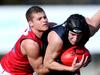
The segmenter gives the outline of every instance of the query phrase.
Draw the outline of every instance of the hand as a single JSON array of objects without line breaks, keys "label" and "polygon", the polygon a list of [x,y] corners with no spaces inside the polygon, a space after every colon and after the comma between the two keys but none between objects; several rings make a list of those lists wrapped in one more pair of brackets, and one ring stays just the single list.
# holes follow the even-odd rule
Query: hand
[{"label": "hand", "polygon": [[78,58],[76,57],[75,57],[71,67],[70,66],[70,71],[73,72],[80,69],[84,63],[85,63],[87,59],[86,60],[85,55],[83,55],[81,61],[79,62],[77,62]]},{"label": "hand", "polygon": [[86,56],[83,66],[84,67],[86,67],[91,61],[91,55],[90,57]]}]

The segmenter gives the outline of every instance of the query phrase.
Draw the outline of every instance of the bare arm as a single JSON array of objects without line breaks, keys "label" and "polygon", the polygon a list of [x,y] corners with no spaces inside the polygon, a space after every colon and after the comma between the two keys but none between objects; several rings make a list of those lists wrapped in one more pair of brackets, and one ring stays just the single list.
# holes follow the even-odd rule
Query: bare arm
[{"label": "bare arm", "polygon": [[[63,70],[63,68],[61,68],[61,64],[58,63],[54,61],[55,59],[59,54],[59,53],[61,50],[63,43],[62,41],[59,37],[55,37],[58,35],[52,35],[56,33],[55,32],[51,32],[50,34],[49,32],[48,39],[48,45],[46,51],[44,60],[44,64],[47,68],[52,69],[62,70],[61,69]],[[52,39],[55,38],[57,39]]]},{"label": "bare arm", "polygon": [[48,72],[48,69],[45,68],[42,63],[43,62],[43,58],[44,57],[40,56],[40,48],[37,42],[34,41],[29,39],[27,39],[23,41],[22,40],[21,47],[23,54],[27,55],[29,62],[35,72],[40,73],[40,74]]},{"label": "bare arm", "polygon": [[59,54],[61,51],[63,44],[63,42],[59,36],[53,31],[49,33],[48,38],[48,45],[46,51],[44,60],[44,64],[46,67],[46,68],[59,71],[76,71],[74,70],[79,69],[82,64],[82,63],[84,59],[84,56],[81,62],[80,63],[76,63],[77,59],[76,57],[75,59],[72,66],[71,67],[67,66],[66,66],[55,61],[55,59]]},{"label": "bare arm", "polygon": [[91,17],[93,18],[87,18],[86,20],[89,25],[91,34],[91,36],[95,34],[95,32],[97,32],[100,27],[100,9],[99,12],[98,10],[96,14]]}]

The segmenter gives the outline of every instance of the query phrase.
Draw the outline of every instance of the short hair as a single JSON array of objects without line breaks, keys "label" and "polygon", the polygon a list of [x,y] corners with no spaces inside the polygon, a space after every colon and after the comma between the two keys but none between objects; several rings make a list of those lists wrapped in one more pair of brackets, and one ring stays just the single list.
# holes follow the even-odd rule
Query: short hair
[{"label": "short hair", "polygon": [[43,9],[41,7],[37,6],[33,6],[29,8],[26,13],[26,17],[27,21],[30,21],[32,18],[32,13],[36,13],[41,12],[45,13]]}]

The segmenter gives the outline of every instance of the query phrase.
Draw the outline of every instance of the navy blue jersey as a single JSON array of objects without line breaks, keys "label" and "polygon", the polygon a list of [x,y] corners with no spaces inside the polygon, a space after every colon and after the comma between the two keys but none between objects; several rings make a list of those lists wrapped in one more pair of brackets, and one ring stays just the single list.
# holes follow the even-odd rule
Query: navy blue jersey
[{"label": "navy blue jersey", "polygon": [[[55,31],[62,40],[63,42],[63,46],[64,44],[63,49],[70,47],[71,45],[68,39],[68,34],[69,30],[66,29],[68,28],[66,28],[62,25],[60,25],[55,27],[51,30],[54,31]],[[83,30],[85,31],[81,34],[83,34],[81,40],[75,45],[80,46],[84,46],[89,39],[90,37],[90,31],[88,26]]]},{"label": "navy blue jersey", "polygon": [[68,40],[68,35],[64,26],[60,25],[55,27],[51,30],[54,31],[55,31],[62,40],[63,42],[63,49],[67,48],[71,46],[70,42]]},{"label": "navy blue jersey", "polygon": [[48,44],[47,37],[49,32],[51,31],[55,31],[57,34],[62,40],[64,44],[63,49],[69,46],[70,44],[68,41],[67,35],[66,32],[65,27],[64,27],[61,25],[54,27],[48,30],[43,34],[42,39],[44,46],[43,44],[42,52],[41,50],[42,55],[44,55],[46,48]]},{"label": "navy blue jersey", "polygon": [[[42,56],[44,56],[46,48],[48,44],[47,39],[48,33],[51,31],[55,31],[62,40],[63,42],[63,49],[61,50],[63,50],[70,47],[71,45],[69,41],[68,40],[68,32],[65,28],[64,26],[60,25],[58,26],[57,26],[51,29],[44,33],[43,38],[42,36],[42,40],[44,44],[43,49],[41,51]],[[76,75],[77,72],[79,73],[81,71],[69,72],[68,70],[67,72],[63,71],[52,71],[46,75]],[[77,45],[82,46],[86,45],[85,44],[88,40],[90,36],[89,30],[87,28],[88,31],[84,34],[82,39],[81,40]],[[60,57],[62,53],[56,58],[56,61],[62,64],[60,60]]]}]

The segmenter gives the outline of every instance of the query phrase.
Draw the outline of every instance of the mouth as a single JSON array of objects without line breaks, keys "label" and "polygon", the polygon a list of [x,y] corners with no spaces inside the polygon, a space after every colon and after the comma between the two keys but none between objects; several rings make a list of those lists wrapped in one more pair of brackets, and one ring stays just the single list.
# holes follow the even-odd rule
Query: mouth
[{"label": "mouth", "polygon": [[47,26],[49,26],[48,23],[46,23],[42,25],[49,27]]},{"label": "mouth", "polygon": [[77,43],[75,42],[71,42],[72,45],[75,45]]}]

